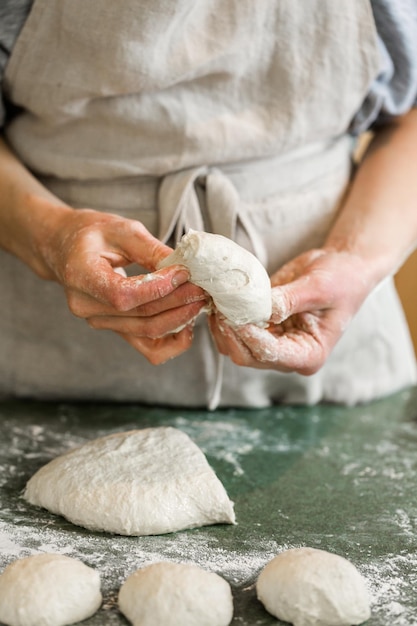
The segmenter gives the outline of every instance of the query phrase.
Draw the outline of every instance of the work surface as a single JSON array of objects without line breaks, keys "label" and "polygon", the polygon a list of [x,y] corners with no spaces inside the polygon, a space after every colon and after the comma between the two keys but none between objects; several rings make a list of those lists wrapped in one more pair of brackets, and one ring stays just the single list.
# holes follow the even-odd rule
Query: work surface
[{"label": "work surface", "polygon": [[[262,566],[276,554],[286,548],[304,545],[324,549],[346,557],[353,562],[367,579],[373,598],[373,614],[368,626],[408,626],[417,623],[417,409],[417,390],[413,389],[366,406],[351,408],[329,406],[311,407],[277,407],[265,410],[222,410],[214,412],[171,410],[128,405],[66,404],[16,402],[0,402],[0,571],[12,560],[39,552],[52,552],[77,557],[101,572],[104,603],[98,614],[86,621],[86,625],[128,624],[117,610],[117,591],[127,575],[145,564],[162,560],[193,562],[226,578],[232,586],[235,604],[234,625],[266,625],[279,623],[257,602],[254,582]],[[171,425],[185,431],[203,450],[234,502],[238,524],[213,526],[161,536],[141,537],[122,537],[83,530],[56,516],[27,504],[21,496],[25,483],[38,468],[59,454],[96,437],[120,431],[159,425]]]}]

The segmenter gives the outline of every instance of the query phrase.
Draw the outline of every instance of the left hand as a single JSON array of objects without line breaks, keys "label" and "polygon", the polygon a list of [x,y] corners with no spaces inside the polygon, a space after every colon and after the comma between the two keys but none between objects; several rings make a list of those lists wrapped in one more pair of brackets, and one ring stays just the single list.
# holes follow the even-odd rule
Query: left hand
[{"label": "left hand", "polygon": [[295,372],[305,375],[312,375],[321,368],[352,318],[374,286],[362,260],[353,254],[330,249],[320,249],[306,252],[289,262],[271,277],[273,306],[272,315],[267,328],[261,328],[251,324],[240,327],[232,327],[217,314],[210,316],[210,327],[219,351],[228,356],[238,365],[262,369],[271,369],[283,372]]}]

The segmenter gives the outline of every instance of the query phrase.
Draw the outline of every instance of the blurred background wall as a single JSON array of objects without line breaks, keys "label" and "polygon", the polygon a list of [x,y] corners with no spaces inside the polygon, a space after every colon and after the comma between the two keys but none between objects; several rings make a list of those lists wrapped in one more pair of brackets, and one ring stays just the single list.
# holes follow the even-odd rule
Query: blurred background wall
[{"label": "blurred background wall", "polygon": [[[403,305],[414,343],[414,347],[417,355],[417,251],[415,251],[398,272],[395,277],[395,283]],[[417,210],[417,197],[416,199],[416,212]]]}]

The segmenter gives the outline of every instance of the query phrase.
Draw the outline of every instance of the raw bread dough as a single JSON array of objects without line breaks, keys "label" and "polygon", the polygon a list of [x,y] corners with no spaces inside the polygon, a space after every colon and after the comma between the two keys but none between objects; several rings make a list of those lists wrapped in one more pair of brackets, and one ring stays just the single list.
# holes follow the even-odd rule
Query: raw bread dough
[{"label": "raw bread dough", "polygon": [[272,306],[271,285],[269,277],[264,267],[254,255],[231,240],[223,236],[204,232],[190,230],[181,240],[172,254],[167,257],[159,264],[159,268],[165,267],[175,264],[186,266],[190,272],[190,281],[204,289],[212,298],[216,307],[232,324],[239,325],[250,323],[263,325],[271,318]]},{"label": "raw bread dough", "polygon": [[199,448],[184,432],[171,427],[160,427],[119,433],[94,440],[55,459],[39,470],[28,482],[24,496],[30,503],[43,507],[54,513],[62,515],[75,524],[90,529],[126,535],[142,535],[161,534],[194,527],[218,523],[235,523],[233,506],[224,488]]},{"label": "raw bread dough", "polygon": [[270,561],[261,572],[256,585],[258,598],[269,612],[280,619],[298,626],[350,626],[360,624],[371,616],[370,601],[365,581],[353,564],[344,558],[321,550],[304,547],[283,552]]},{"label": "raw bread dough", "polygon": [[9,626],[60,626],[77,623],[93,615],[101,605],[100,578],[99,573],[76,559],[56,554],[39,554],[15,561],[6,567],[0,578],[0,622]]},{"label": "raw bread dough", "polygon": [[233,602],[230,586],[227,581],[216,574],[208,572],[195,565],[163,562],[150,565],[133,573],[122,586],[119,593],[119,607],[123,614],[136,626],[229,626],[233,616]]}]

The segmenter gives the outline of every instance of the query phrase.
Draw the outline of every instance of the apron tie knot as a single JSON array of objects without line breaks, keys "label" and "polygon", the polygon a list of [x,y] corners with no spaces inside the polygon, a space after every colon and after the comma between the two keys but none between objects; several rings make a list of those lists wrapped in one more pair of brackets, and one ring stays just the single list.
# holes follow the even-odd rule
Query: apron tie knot
[{"label": "apron tie knot", "polygon": [[266,264],[266,257],[263,244],[256,230],[248,218],[245,205],[232,182],[220,169],[202,166],[168,174],[163,178],[158,191],[159,223],[158,238],[166,244],[173,236],[175,245],[189,229],[209,232],[222,235],[236,241],[239,233],[245,241],[245,245],[257,256],[262,263]]}]

